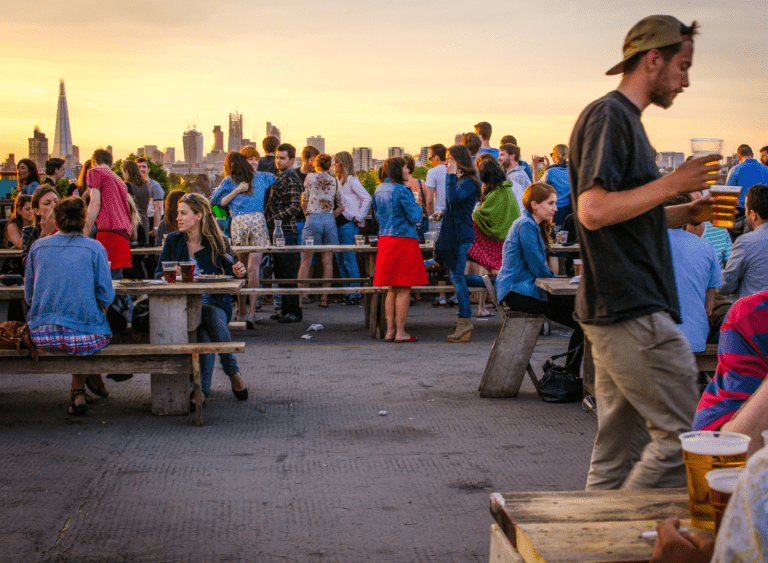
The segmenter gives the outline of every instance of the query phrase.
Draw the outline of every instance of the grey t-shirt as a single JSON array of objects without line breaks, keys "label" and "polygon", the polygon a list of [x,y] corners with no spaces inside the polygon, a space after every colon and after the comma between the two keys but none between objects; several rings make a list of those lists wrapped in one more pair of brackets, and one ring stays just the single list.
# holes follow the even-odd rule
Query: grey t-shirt
[{"label": "grey t-shirt", "polygon": [[154,217],[154,201],[164,201],[165,195],[164,191],[160,184],[156,181],[150,178],[149,181],[150,199],[147,211],[147,215],[150,219]]},{"label": "grey t-shirt", "polygon": [[[677,323],[681,322],[668,235],[665,209],[661,205],[624,222],[591,231],[576,221],[584,266],[584,272],[577,292],[575,318],[586,324],[610,324],[663,311],[668,312]],[[623,93],[613,91],[589,105],[579,117],[570,140],[570,178],[574,214],[578,218],[578,196],[597,182],[608,191],[628,191],[644,185],[661,177],[655,162],[655,151],[649,142],[641,121],[641,111]]]}]

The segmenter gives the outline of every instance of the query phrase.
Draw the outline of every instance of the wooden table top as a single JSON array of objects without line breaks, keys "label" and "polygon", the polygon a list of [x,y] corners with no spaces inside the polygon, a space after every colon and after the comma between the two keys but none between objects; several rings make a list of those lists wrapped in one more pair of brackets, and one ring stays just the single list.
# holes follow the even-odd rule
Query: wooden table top
[{"label": "wooden table top", "polygon": [[[183,295],[218,294],[236,294],[245,283],[245,279],[232,279],[221,282],[201,282],[185,283],[179,282],[172,284],[163,283],[159,284],[152,284],[144,286],[127,288],[114,281],[113,286],[117,294],[122,295],[142,295],[140,294],[167,296]],[[0,300],[19,299],[24,298],[24,286],[4,286],[0,285]]]},{"label": "wooden table top", "polygon": [[573,562],[586,563],[609,562],[648,562],[652,553],[655,540],[638,538],[641,533],[655,530],[659,520],[669,517],[681,517],[682,525],[691,529],[687,488],[669,489],[557,492],[493,493],[490,500],[491,514],[507,537],[526,562],[548,563]]},{"label": "wooden table top", "polygon": [[553,295],[576,295],[576,294],[579,283],[570,283],[571,277],[556,277],[554,278],[538,278],[535,280],[535,284],[549,293]]},{"label": "wooden table top", "polygon": [[564,246],[560,244],[556,243],[551,245],[551,252],[569,252],[580,253],[580,245],[577,243],[568,246]]}]

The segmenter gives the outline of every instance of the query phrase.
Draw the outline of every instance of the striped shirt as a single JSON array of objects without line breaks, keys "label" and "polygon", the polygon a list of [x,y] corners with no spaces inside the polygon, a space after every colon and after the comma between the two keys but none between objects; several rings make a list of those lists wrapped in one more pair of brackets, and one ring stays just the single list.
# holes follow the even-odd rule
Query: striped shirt
[{"label": "striped shirt", "polygon": [[718,349],[718,364],[716,374],[705,390],[700,400],[693,424],[693,430],[716,430],[731,419],[748,398],[755,393],[768,374],[768,290],[741,299],[734,304],[721,328]]},{"label": "striped shirt", "polygon": [[701,238],[709,241],[712,245],[719,260],[722,268],[724,268],[731,254],[732,247],[732,243],[729,232],[726,229],[714,227],[710,222],[704,222],[705,230]]}]

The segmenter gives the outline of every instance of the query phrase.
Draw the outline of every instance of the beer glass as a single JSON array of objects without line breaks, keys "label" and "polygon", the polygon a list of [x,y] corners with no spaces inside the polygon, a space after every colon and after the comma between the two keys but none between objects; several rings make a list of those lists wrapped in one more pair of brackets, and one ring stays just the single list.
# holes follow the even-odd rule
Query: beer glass
[{"label": "beer glass", "polygon": [[168,283],[176,283],[176,277],[178,269],[178,262],[172,261],[174,262],[168,261],[170,262],[162,262],[162,267],[165,281]]},{"label": "beer glass", "polygon": [[714,514],[714,532],[718,532],[726,507],[735,488],[737,482],[744,469],[742,468],[732,468],[713,470],[706,474],[706,478],[709,488],[709,498]]},{"label": "beer glass", "polygon": [[744,468],[746,461],[746,456],[750,437],[739,433],[712,431],[694,431],[680,435],[686,469],[690,508],[691,524],[696,527],[709,530],[714,530],[714,511],[708,500],[709,489],[705,475],[714,469],[737,468]]},{"label": "beer glass", "polygon": [[741,190],[740,186],[713,185],[709,192],[714,197],[712,225],[716,227],[727,228],[733,228],[734,224],[735,209],[738,205],[738,198]]},{"label": "beer glass", "polygon": [[179,264],[181,270],[182,280],[183,283],[193,283],[194,279],[195,262],[191,261],[180,261]]}]

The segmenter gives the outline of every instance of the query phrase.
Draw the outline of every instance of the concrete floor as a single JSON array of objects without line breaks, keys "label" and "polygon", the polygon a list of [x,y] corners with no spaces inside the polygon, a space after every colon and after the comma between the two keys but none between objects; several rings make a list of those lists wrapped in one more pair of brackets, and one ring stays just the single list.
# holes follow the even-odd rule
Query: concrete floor
[{"label": "concrete floor", "polygon": [[[233,334],[234,340],[245,340],[248,350],[238,358],[251,396],[246,403],[236,401],[217,362],[213,391],[206,407],[204,428],[195,428],[192,417],[157,417],[150,414],[149,376],[139,375],[121,385],[107,380],[110,397],[90,406],[85,418],[67,416],[69,376],[17,376],[3,373],[0,401],[0,562],[223,562],[227,561],[300,562],[488,562],[490,518],[487,499],[493,491],[566,490],[583,489],[597,420],[577,404],[553,405],[540,402],[527,379],[517,400],[480,400],[476,390],[500,323],[499,316],[478,322],[470,344],[446,344],[456,309],[437,310],[422,302],[412,308],[408,327],[422,342],[396,345],[371,340],[362,328],[363,308],[332,305],[326,310],[307,305],[303,324],[281,325],[265,319],[255,330]],[[557,333],[540,339],[532,363],[538,372],[545,357],[566,350],[567,334]],[[300,338],[312,322],[325,325],[308,340]]]}]

